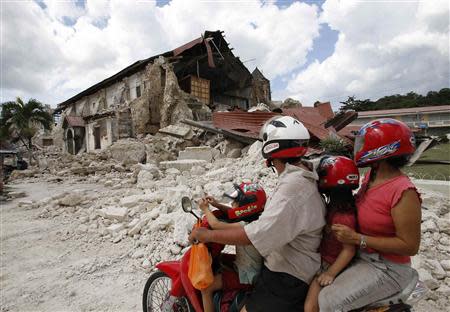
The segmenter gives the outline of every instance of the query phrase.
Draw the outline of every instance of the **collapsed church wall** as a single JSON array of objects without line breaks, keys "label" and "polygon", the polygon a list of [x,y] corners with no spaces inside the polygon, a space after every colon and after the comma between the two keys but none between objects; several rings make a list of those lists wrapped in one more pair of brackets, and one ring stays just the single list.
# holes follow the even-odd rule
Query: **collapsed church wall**
[{"label": "collapsed church wall", "polygon": [[[211,114],[210,109],[193,96],[183,91],[178,84],[178,79],[171,64],[163,57],[158,57],[154,62],[147,65],[145,69],[134,74],[108,87],[102,89],[91,95],[86,96],[66,108],[61,115],[63,121],[66,116],[79,116],[86,120],[85,143],[85,151],[90,152],[104,149],[119,139],[149,134],[154,134],[161,128],[177,122],[183,119],[209,118]],[[64,138],[65,151],[76,151],[69,145],[66,131]]]}]

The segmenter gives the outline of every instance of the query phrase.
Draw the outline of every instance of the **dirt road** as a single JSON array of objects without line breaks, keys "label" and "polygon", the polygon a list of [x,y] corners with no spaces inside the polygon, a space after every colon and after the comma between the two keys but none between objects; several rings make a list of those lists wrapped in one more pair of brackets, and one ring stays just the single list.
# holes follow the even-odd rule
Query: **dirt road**
[{"label": "dirt road", "polygon": [[[133,249],[133,241],[127,240],[114,244],[108,241],[98,244],[87,237],[83,240],[65,239],[65,230],[71,222],[70,218],[62,216],[54,218],[39,218],[39,210],[19,207],[18,202],[22,200],[38,200],[69,189],[69,185],[40,182],[31,184],[16,184],[11,186],[14,190],[27,192],[27,197],[1,204],[1,272],[0,277],[1,299],[1,311],[141,311],[141,293],[147,274],[127,258]],[[89,190],[93,192],[102,192],[98,185],[80,184],[76,188]]]}]

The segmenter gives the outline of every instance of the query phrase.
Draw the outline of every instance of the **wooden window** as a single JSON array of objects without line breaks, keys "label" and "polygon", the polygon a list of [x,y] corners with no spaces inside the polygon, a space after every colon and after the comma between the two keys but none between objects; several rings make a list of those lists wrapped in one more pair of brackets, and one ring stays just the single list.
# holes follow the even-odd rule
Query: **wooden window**
[{"label": "wooden window", "polygon": [[140,97],[141,95],[141,86],[139,85],[137,86],[136,87],[136,97]]}]

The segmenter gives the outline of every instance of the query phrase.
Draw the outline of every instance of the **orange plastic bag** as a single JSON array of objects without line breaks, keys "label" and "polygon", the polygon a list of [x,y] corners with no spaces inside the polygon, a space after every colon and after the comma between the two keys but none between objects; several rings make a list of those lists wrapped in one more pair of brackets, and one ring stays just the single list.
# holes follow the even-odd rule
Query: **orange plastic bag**
[{"label": "orange plastic bag", "polygon": [[188,272],[188,276],[194,288],[201,290],[205,289],[213,283],[214,277],[212,270],[212,259],[210,254],[205,244],[201,243],[193,245],[191,249],[190,255],[190,259]]}]

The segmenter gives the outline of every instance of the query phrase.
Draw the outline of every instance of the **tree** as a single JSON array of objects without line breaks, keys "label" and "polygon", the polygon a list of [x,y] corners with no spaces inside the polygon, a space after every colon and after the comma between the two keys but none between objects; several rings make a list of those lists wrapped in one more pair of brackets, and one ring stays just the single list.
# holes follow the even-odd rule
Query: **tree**
[{"label": "tree", "polygon": [[2,139],[9,139],[13,141],[21,141],[28,150],[30,163],[31,163],[32,153],[32,139],[39,127],[43,127],[48,131],[51,127],[53,120],[52,116],[47,112],[43,104],[35,99],[31,99],[25,104],[20,97],[17,97],[16,101],[10,101],[2,103],[2,110],[0,116],[0,135]]},{"label": "tree", "polygon": [[352,152],[348,147],[344,141],[338,137],[333,135],[331,135],[326,138],[320,141],[320,147],[324,150],[325,154],[330,155],[345,156],[351,158],[353,157]]},{"label": "tree", "polygon": [[374,102],[368,99],[364,100],[359,100],[354,97],[356,96],[349,96],[347,100],[341,103],[340,111],[352,110],[359,111],[381,110],[417,107],[447,105],[450,103],[450,88],[443,88],[439,91],[429,91],[426,96],[421,95],[411,91],[405,95],[396,94],[382,97]]},{"label": "tree", "polygon": [[342,106],[340,107],[340,111],[352,110],[357,111],[362,111],[371,110],[372,107],[374,103],[368,99],[364,100],[359,100],[355,99],[355,96],[349,96],[347,100],[343,102],[341,102]]}]

